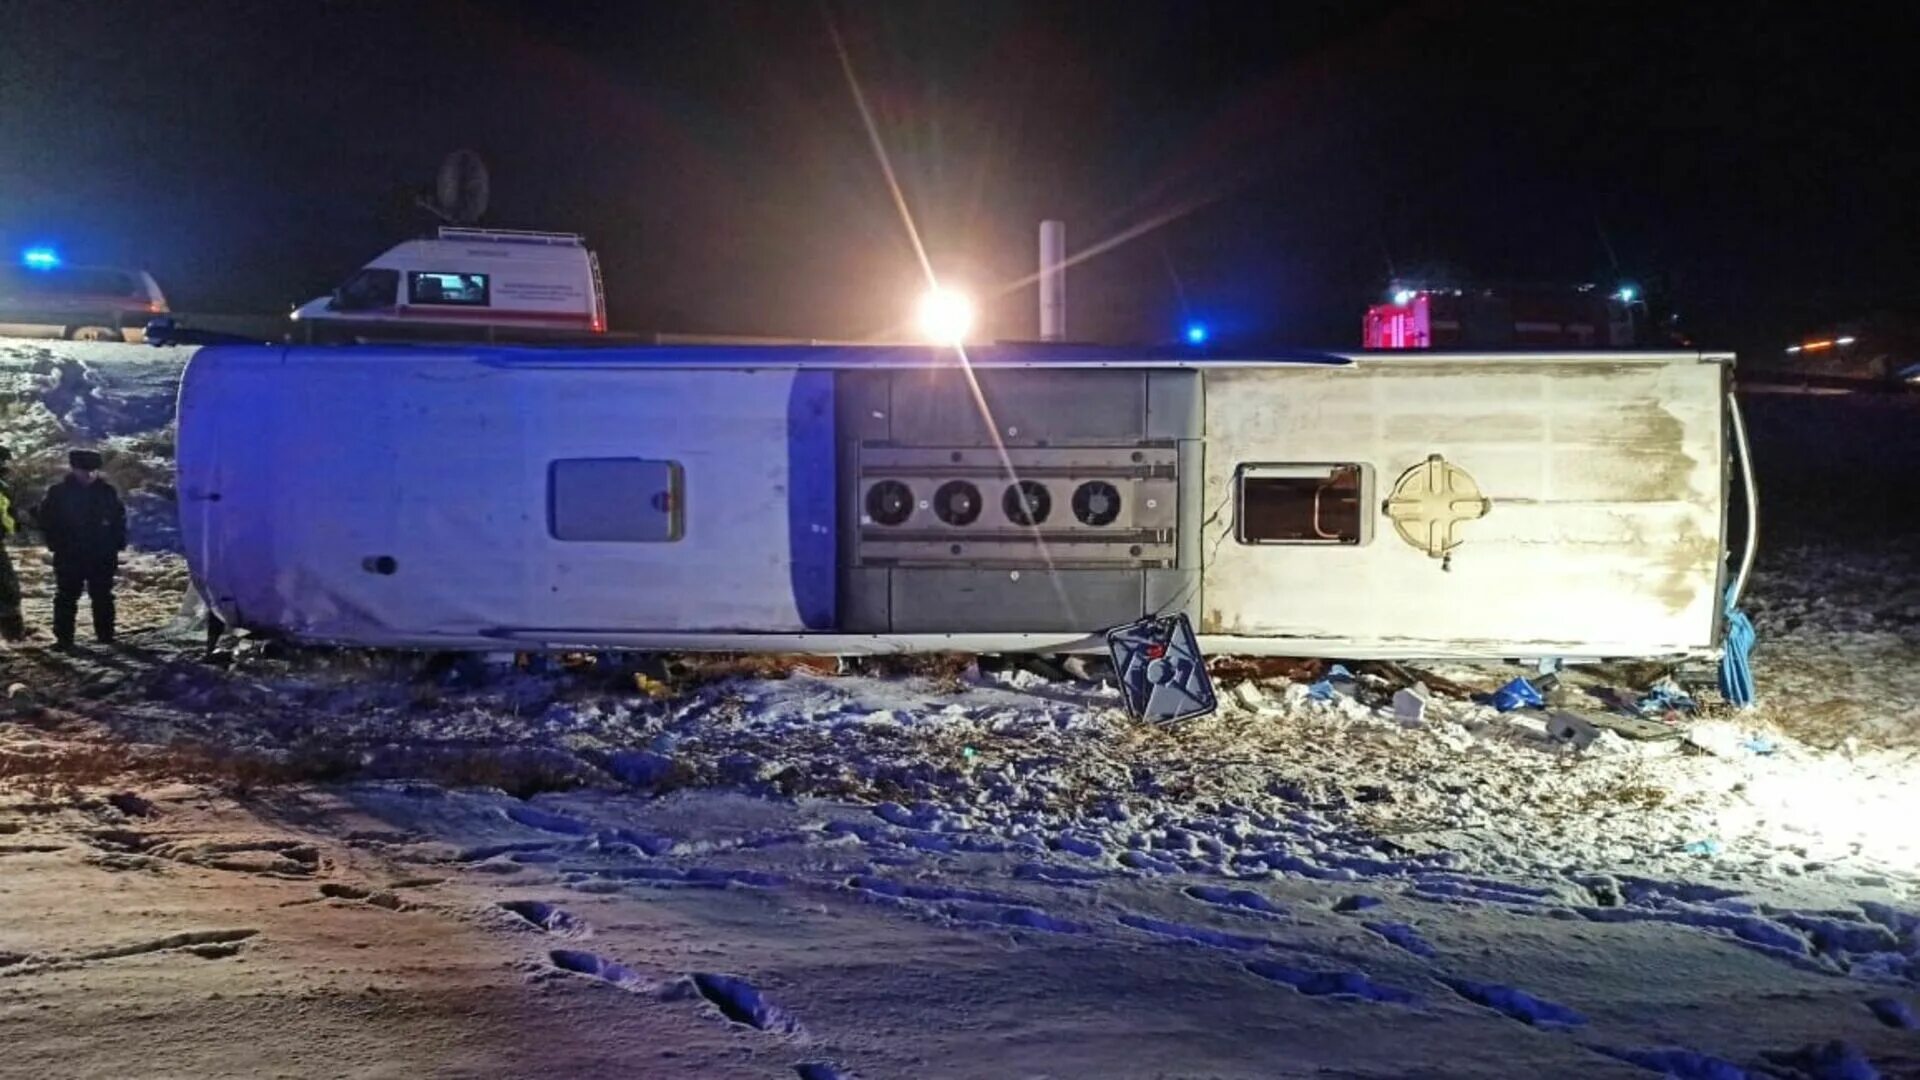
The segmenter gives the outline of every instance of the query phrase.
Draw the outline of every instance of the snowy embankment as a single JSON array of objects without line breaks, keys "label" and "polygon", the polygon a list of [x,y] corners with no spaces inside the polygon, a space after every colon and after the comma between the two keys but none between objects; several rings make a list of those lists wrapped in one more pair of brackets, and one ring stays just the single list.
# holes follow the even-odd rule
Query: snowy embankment
[{"label": "snowy embankment", "polygon": [[[131,549],[122,556],[122,625],[149,624],[177,612],[187,581],[178,553],[179,538],[174,486],[174,415],[179,377],[192,350],[164,350],[129,344],[0,339],[0,445],[12,451],[12,486],[16,511],[29,511],[65,470],[67,450],[86,446],[104,451],[106,476],[121,492],[128,509]],[[50,616],[50,564],[30,530],[9,545],[25,594],[24,610],[30,624],[44,629]]]},{"label": "snowy embankment", "polygon": [[0,339],[0,442],[14,453],[15,490],[22,494],[41,491],[64,471],[66,450],[82,445],[107,453],[106,475],[122,490],[130,510],[131,539],[136,549],[168,551],[178,550],[173,487],[173,427],[176,389],[191,349],[157,349],[121,344]]},{"label": "snowy embankment", "polygon": [[[225,974],[270,1002],[288,979],[327,1016],[342,972],[419,994],[495,993],[565,1034],[528,1065],[488,1030],[427,1043],[446,1056],[471,1040],[523,1075],[590,1065],[638,1074],[851,1076],[1860,1076],[1920,1074],[1912,1015],[1920,974],[1920,771],[1913,760],[1918,544],[1770,552],[1755,587],[1762,710],[1687,723],[1689,741],[1601,739],[1578,751],[1458,694],[1438,696],[1417,725],[1393,718],[1393,675],[1372,671],[1330,695],[1278,676],[1226,686],[1219,715],[1165,730],[1130,722],[1099,678],[1046,678],[1020,667],[923,664],[889,673],[842,674],[787,662],[698,660],[640,679],[601,665],[540,672],[429,668],[417,657],[243,646],[226,670],[199,663],[157,631],[131,660],[44,665],[10,653],[11,719],[0,717],[0,828],[21,852],[15,911],[49,913],[0,930],[0,985],[93,987],[211,1023],[180,991],[132,988],[91,943],[110,912],[76,918],[70,896],[115,879],[162,891],[133,916],[155,941],[254,964]],[[40,468],[75,438],[103,440],[142,467],[130,490],[160,492],[177,355],[129,347],[2,344],[10,438]],[[1623,667],[1568,678],[1569,703],[1599,712],[1605,691],[1638,692],[1647,676]],[[145,555],[172,576],[134,583],[161,615],[178,599],[179,560]],[[228,938],[176,940],[167,911],[204,911]],[[372,968],[338,944],[386,923],[388,961]],[[1455,666],[1426,670],[1452,684],[1491,690],[1512,671]],[[143,534],[164,550],[169,517],[149,508]],[[411,1052],[399,1033],[368,1066]],[[174,1071],[197,1072],[190,1039]]]}]

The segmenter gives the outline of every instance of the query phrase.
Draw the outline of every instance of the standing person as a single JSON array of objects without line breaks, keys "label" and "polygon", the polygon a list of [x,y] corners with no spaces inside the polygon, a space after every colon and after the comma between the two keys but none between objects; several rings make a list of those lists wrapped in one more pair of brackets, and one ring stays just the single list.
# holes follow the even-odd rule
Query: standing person
[{"label": "standing person", "polygon": [[26,630],[21,608],[21,594],[18,579],[4,541],[16,533],[18,526],[13,505],[10,472],[11,451],[8,447],[0,446],[0,638],[15,642],[26,637]]},{"label": "standing person", "polygon": [[114,487],[98,475],[103,461],[99,451],[74,450],[69,453],[70,474],[49,489],[36,517],[53,558],[56,583],[53,620],[57,649],[72,650],[79,597],[83,589],[90,598],[96,640],[109,645],[114,639],[115,604],[112,592],[119,554],[126,546],[125,510]]}]

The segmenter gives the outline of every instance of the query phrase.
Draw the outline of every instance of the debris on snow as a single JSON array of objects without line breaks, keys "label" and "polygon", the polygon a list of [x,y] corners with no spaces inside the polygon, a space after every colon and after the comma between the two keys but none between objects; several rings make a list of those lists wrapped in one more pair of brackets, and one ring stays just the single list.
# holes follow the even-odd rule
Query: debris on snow
[{"label": "debris on snow", "polygon": [[1504,713],[1523,708],[1539,708],[1547,704],[1539,690],[1525,678],[1515,678],[1493,693],[1488,702],[1497,710]]},{"label": "debris on snow", "polygon": [[1698,708],[1695,700],[1670,676],[1663,676],[1649,688],[1635,703],[1635,710],[1643,716],[1659,718],[1692,713]]},{"label": "debris on snow", "polygon": [[1405,727],[1419,726],[1424,720],[1431,694],[1424,684],[1417,683],[1412,686],[1401,688],[1395,691],[1392,700],[1394,719]]},{"label": "debris on snow", "polygon": [[1683,737],[1687,745],[1702,752],[1725,759],[1738,759],[1754,754],[1751,745],[1754,735],[1729,721],[1709,720],[1692,724],[1687,728]]},{"label": "debris on snow", "polygon": [[1561,744],[1576,750],[1582,750],[1592,745],[1600,736],[1600,729],[1579,714],[1557,709],[1548,715],[1547,730],[1548,737]]}]

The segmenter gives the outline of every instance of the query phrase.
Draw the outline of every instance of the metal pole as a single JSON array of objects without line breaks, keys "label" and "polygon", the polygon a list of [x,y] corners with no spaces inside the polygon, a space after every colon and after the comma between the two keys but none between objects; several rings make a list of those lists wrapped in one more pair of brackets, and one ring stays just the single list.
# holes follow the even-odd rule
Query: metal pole
[{"label": "metal pole", "polygon": [[1057,220],[1045,220],[1039,226],[1039,315],[1040,337],[1042,341],[1064,341],[1066,336],[1065,249],[1064,222]]},{"label": "metal pole", "polygon": [[1747,528],[1746,545],[1733,586],[1729,607],[1737,606],[1745,592],[1758,549],[1759,513],[1757,488],[1746,426],[1736,394],[1730,390],[1727,395],[1728,414],[1739,460],[1747,513]]}]

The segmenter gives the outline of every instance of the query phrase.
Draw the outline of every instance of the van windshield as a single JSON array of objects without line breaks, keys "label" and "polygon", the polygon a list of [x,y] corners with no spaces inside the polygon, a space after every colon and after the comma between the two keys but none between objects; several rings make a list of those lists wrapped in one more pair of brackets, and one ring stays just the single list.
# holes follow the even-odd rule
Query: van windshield
[{"label": "van windshield", "polygon": [[388,269],[364,268],[337,288],[330,306],[331,310],[348,311],[361,311],[392,308],[396,303],[399,280],[399,271]]}]

